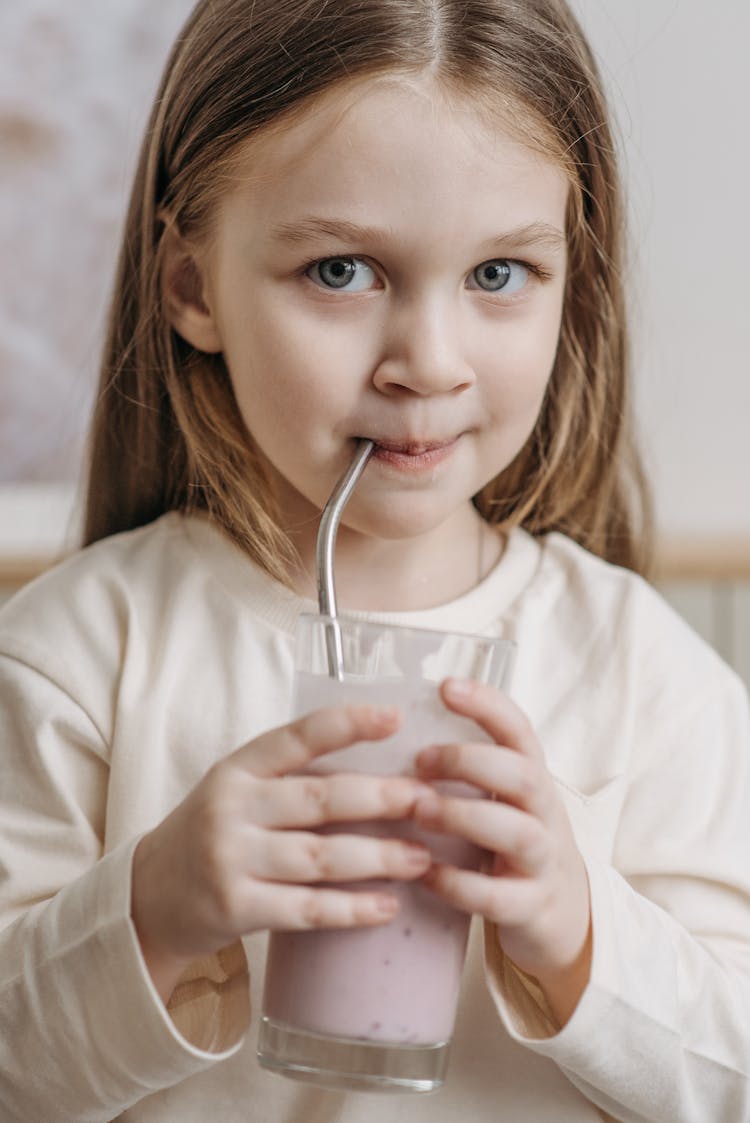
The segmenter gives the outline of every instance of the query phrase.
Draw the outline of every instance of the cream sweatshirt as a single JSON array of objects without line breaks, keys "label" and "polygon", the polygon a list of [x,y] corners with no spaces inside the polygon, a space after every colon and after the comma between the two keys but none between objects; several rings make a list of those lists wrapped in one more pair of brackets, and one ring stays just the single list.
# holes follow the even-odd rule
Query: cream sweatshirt
[{"label": "cream sweatshirt", "polygon": [[511,693],[535,725],[587,864],[592,896],[594,947],[591,980],[567,1026],[558,1030],[533,984],[506,963],[491,926],[474,921],[446,1087],[431,1096],[388,1097],[319,1090],[264,1072],[254,1059],[266,938],[256,935],[191,969],[165,1010],[149,981],[129,916],[131,860],[136,841],[178,803],[216,760],[261,732],[288,721],[294,625],[300,611],[315,610],[259,570],[205,520],[171,514],[142,529],[103,541],[70,559],[16,596],[0,614],[0,1114],[3,1123],[206,1123],[400,1123],[503,1123],[577,1123],[605,1119],[667,1123],[750,1123],[750,725],[746,692],[738,679],[641,579],[592,557],[559,534],[539,541],[515,531],[497,568],[477,587],[451,604],[425,611],[368,615],[398,623],[511,637],[519,645]]}]

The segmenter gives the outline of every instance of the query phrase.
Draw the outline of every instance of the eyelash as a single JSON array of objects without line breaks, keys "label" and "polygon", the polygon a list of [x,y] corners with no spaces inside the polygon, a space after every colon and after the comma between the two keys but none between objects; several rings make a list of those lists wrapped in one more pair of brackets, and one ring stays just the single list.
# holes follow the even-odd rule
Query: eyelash
[{"label": "eyelash", "polygon": [[554,273],[540,264],[527,261],[522,261],[518,259],[507,259],[523,266],[540,281],[548,281],[553,279]]}]

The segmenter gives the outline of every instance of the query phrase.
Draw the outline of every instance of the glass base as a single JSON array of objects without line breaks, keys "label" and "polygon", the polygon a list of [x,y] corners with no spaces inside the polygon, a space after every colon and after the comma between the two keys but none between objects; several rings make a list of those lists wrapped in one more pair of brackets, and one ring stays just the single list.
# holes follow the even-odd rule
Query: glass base
[{"label": "glass base", "polygon": [[401,1045],[321,1035],[287,1026],[264,1017],[261,1023],[257,1053],[260,1064],[267,1069],[289,1078],[329,1088],[359,1091],[401,1093],[429,1093],[441,1087],[444,1081],[449,1047],[449,1042],[426,1045]]}]

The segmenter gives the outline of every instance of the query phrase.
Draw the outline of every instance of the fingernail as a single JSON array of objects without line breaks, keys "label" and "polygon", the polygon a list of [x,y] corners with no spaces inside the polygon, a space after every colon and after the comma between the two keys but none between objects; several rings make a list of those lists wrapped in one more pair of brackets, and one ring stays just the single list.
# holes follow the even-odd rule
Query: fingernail
[{"label": "fingernail", "polygon": [[416,759],[416,762],[419,768],[428,769],[436,764],[441,753],[437,747],[429,747],[419,752]]},{"label": "fingernail", "polygon": [[430,852],[423,847],[415,846],[410,846],[406,848],[406,854],[407,864],[413,868],[428,868],[431,863],[432,859]]},{"label": "fingernail", "polygon": [[382,708],[374,709],[372,716],[375,723],[382,728],[386,728],[390,729],[394,724],[400,715],[400,709],[396,706],[391,706]]},{"label": "fingernail", "polygon": [[374,901],[375,911],[382,916],[393,916],[397,912],[399,907],[397,899],[388,895],[383,894],[375,896]]},{"label": "fingernail", "polygon": [[438,875],[439,867],[433,863],[423,875],[422,880],[427,885],[434,883]]},{"label": "fingernail", "polygon": [[423,820],[436,818],[439,812],[440,802],[432,793],[431,795],[418,801],[415,810],[418,817]]},{"label": "fingernail", "polygon": [[444,689],[448,696],[457,700],[462,700],[471,696],[474,692],[476,688],[476,684],[471,680],[455,679],[451,678],[445,682]]}]

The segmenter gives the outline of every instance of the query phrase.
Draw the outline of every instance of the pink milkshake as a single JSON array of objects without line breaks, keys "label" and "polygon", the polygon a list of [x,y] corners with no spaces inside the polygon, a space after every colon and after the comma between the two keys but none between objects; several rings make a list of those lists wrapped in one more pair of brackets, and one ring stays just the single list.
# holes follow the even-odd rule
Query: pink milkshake
[{"label": "pink milkshake", "polygon": [[[469,917],[446,905],[418,883],[368,883],[351,888],[385,886],[399,898],[400,908],[396,918],[388,925],[376,928],[275,934],[270,942],[263,1013],[273,1020],[313,1032],[366,1041],[414,1045],[444,1045],[451,1038],[468,934]],[[403,837],[407,832],[370,829],[367,833]]]}]

